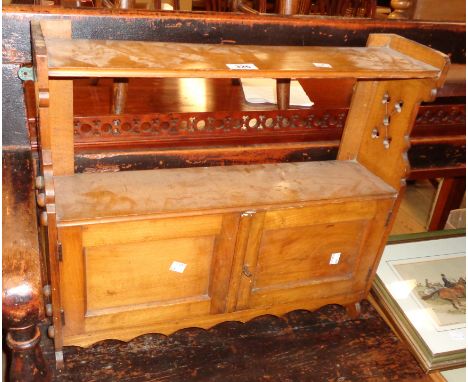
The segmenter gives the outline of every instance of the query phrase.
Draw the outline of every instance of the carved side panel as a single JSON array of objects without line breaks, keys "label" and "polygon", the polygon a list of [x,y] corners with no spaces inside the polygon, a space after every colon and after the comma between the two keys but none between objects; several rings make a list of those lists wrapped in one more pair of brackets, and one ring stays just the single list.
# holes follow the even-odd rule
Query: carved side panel
[{"label": "carved side panel", "polygon": [[400,81],[359,82],[352,103],[338,158],[344,160],[349,159],[358,161],[393,187],[398,191],[409,172],[409,163],[407,157],[407,153],[409,146],[409,135],[417,115],[420,102],[431,100],[431,92],[435,84],[433,80],[406,80]]}]

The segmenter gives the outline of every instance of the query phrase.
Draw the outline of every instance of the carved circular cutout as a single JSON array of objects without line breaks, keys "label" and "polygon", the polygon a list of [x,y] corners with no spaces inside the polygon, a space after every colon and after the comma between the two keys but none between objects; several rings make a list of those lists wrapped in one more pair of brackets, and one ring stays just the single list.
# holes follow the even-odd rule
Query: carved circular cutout
[{"label": "carved circular cutout", "polygon": [[111,132],[112,128],[113,127],[109,124],[103,124],[101,127],[101,132],[107,134]]},{"label": "carved circular cutout", "polygon": [[188,124],[186,120],[182,120],[180,123],[180,129],[182,130],[186,130],[188,126]]},{"label": "carved circular cutout", "polygon": [[199,120],[196,124],[197,129],[200,130],[204,130],[206,125],[205,120]]},{"label": "carved circular cutout", "polygon": [[88,124],[83,124],[82,126],[81,124],[80,130],[82,134],[87,135],[91,133],[92,131],[92,126]]},{"label": "carved circular cutout", "polygon": [[149,122],[146,122],[142,123],[140,127],[143,132],[149,132],[151,129],[151,124]]},{"label": "carved circular cutout", "polygon": [[123,123],[121,128],[123,131],[128,132],[132,130],[132,125],[131,127],[130,123],[124,122],[126,123]]}]

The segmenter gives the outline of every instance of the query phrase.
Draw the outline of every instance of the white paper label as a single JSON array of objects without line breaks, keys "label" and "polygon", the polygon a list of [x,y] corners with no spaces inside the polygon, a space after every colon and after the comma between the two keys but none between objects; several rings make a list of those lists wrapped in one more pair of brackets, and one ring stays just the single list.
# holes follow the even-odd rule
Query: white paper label
[{"label": "white paper label", "polygon": [[331,256],[329,264],[338,264],[340,259],[341,253],[332,253]]},{"label": "white paper label", "polygon": [[332,66],[330,64],[326,63],[313,63],[314,66],[321,68],[332,68]]},{"label": "white paper label", "polygon": [[253,64],[226,64],[226,65],[229,69],[236,70],[258,70],[258,68]]},{"label": "white paper label", "polygon": [[187,264],[181,262],[175,261],[173,261],[169,269],[171,271],[179,273],[183,273],[187,265]]}]

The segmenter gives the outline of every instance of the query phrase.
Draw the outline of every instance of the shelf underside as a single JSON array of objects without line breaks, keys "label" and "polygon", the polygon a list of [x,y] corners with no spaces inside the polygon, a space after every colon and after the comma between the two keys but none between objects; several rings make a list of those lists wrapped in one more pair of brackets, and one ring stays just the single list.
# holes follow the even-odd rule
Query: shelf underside
[{"label": "shelf underside", "polygon": [[[439,74],[439,69],[404,55],[388,47],[329,48],[325,47],[274,46],[199,44],[130,41],[45,38],[48,55],[49,76],[56,77],[167,77],[241,78],[252,77],[285,78],[382,78],[396,79],[411,78],[436,78]],[[237,70],[228,68],[227,64],[253,64],[256,68]]]},{"label": "shelf underside", "polygon": [[217,212],[254,210],[275,207],[296,207],[318,201],[328,202],[359,199],[375,199],[395,197],[396,191],[356,162],[347,161],[313,162],[252,165],[135,171],[108,173],[89,173],[55,177],[57,218],[59,225],[77,224],[102,220],[132,219],[143,216],[166,216],[178,214],[196,215],[208,211]]}]

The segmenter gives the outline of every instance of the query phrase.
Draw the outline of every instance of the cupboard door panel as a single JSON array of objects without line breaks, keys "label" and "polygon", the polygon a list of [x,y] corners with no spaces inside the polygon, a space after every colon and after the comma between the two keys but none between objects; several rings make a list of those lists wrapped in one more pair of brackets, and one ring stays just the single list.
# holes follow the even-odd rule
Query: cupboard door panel
[{"label": "cupboard door panel", "polygon": [[319,203],[305,207],[272,210],[265,213],[261,227],[251,232],[248,243],[256,243],[246,250],[242,269],[240,286],[236,308],[238,310],[298,303],[298,309],[303,301],[329,298],[330,302],[339,303],[341,299],[349,302],[350,296],[364,296],[367,279],[375,265],[387,217],[395,199],[375,199],[349,202],[337,201],[325,204]]},{"label": "cupboard door panel", "polygon": [[212,215],[98,224],[76,227],[62,227],[59,233],[63,249],[63,260],[61,264],[62,304],[65,313],[64,340],[66,344],[81,345],[74,338],[92,337],[94,332],[106,331],[108,338],[114,338],[112,330],[124,327],[141,326],[144,333],[144,325],[179,319],[184,316],[204,316],[225,311],[239,217],[237,213],[221,215]]},{"label": "cupboard door panel", "polygon": [[86,292],[87,314],[97,314],[96,310],[120,306],[156,303],[160,303],[173,300],[181,300],[207,295],[214,240],[213,235],[204,237],[184,238],[138,243],[121,244],[113,246],[103,246],[86,248],[85,253]]},{"label": "cupboard door panel", "polygon": [[342,223],[319,224],[313,226],[281,229],[264,231],[262,241],[259,252],[254,286],[254,290],[266,288],[287,288],[294,284],[303,284],[309,282],[321,282],[331,278],[335,279],[349,279],[354,272],[357,264],[360,243],[367,228],[368,221],[359,220]]}]

